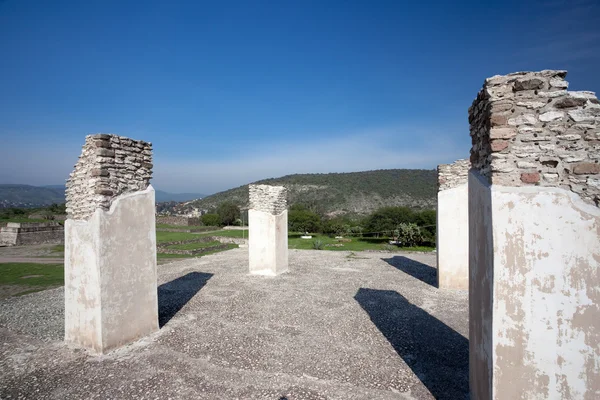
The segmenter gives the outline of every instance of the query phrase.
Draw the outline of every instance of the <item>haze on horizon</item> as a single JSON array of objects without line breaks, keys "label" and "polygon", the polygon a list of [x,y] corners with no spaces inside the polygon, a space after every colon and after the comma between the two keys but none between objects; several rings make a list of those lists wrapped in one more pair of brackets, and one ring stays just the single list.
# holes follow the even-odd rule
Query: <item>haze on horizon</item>
[{"label": "haze on horizon", "polygon": [[75,163],[87,133],[113,133],[154,143],[154,187],[171,192],[213,193],[261,179],[296,173],[348,172],[392,168],[430,168],[469,156],[470,143],[467,110],[486,77],[524,70],[567,69],[571,90],[600,90],[600,3],[593,0],[506,1],[497,3],[432,1],[409,4],[393,1],[363,2],[252,2],[234,1],[223,3],[145,1],[33,1],[0,0],[0,183],[43,185],[63,184]]}]

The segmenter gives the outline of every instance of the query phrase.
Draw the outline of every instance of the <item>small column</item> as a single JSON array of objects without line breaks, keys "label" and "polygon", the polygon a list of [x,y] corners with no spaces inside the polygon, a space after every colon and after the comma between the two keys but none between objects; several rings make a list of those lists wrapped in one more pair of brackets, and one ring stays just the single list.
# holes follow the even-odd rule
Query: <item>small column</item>
[{"label": "small column", "polygon": [[251,274],[274,276],[288,271],[288,236],[287,191],[284,186],[250,185],[249,190],[250,208],[248,212],[249,234],[249,268]]},{"label": "small column", "polygon": [[469,174],[470,320],[470,386],[472,399],[593,399],[600,395],[600,221],[600,105],[593,92],[567,92],[566,71],[521,72],[487,79],[469,111],[469,118],[472,141],[471,158],[472,168]]},{"label": "small column", "polygon": [[67,183],[66,197],[68,218],[65,223],[65,341],[83,347],[100,354],[121,346],[158,330],[155,213],[155,192],[149,184],[152,173],[152,144],[113,135],[99,134],[87,136],[82,153]]},{"label": "small column", "polygon": [[437,254],[437,276],[439,288],[468,290],[468,280],[469,250],[468,243],[469,239],[468,232],[468,173],[470,166],[469,160],[459,160],[452,164],[443,164],[438,166],[437,228],[436,246]]}]

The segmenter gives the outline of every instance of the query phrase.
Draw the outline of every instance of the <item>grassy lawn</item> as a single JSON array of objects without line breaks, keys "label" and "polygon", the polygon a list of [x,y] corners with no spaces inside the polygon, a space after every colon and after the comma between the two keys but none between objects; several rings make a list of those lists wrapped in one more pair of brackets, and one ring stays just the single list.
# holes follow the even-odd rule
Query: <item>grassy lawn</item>
[{"label": "grassy lawn", "polygon": [[184,226],[176,225],[160,224],[156,224],[156,229],[172,229],[184,231],[202,232],[207,231],[213,231],[221,229],[219,227],[201,226]]},{"label": "grassy lawn", "polygon": [[216,236],[227,237],[244,238],[248,238],[249,232],[246,228],[245,230],[220,230],[217,232],[210,233],[198,235],[201,236]]},{"label": "grassy lawn", "polygon": [[[435,249],[421,246],[419,247],[398,247],[388,245],[389,238],[354,237],[350,237],[340,240],[329,237],[325,235],[312,235],[313,239],[300,239],[301,234],[290,234],[288,237],[288,247],[291,249],[314,249],[314,245],[315,240],[320,240],[323,244],[322,250],[347,251],[383,250],[402,251],[431,251]],[[343,242],[343,240],[352,240],[349,242]]]},{"label": "grassy lawn", "polygon": [[48,288],[62,286],[64,283],[64,268],[62,264],[47,264],[25,263],[0,263],[0,285],[16,285],[23,286],[24,290],[19,293],[19,295],[39,291]]},{"label": "grassy lawn", "polygon": [[168,246],[169,249],[186,250],[193,250],[200,249],[208,247],[220,245],[221,243],[218,241],[212,241],[210,242],[201,242],[191,243],[172,245]]},{"label": "grassy lawn", "polygon": [[171,232],[157,231],[156,233],[157,243],[165,242],[180,241],[197,239],[201,236],[193,233],[183,232]]}]

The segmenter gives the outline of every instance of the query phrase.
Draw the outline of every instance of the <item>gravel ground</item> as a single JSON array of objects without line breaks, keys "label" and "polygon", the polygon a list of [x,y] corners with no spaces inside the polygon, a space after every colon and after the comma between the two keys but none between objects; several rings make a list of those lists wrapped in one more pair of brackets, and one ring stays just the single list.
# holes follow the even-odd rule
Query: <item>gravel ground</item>
[{"label": "gravel ground", "polygon": [[98,357],[62,343],[63,321],[63,290],[55,289],[0,301],[0,399],[107,399],[120,398],[143,399],[265,399],[282,400],[307,399],[468,399],[468,292],[440,290],[431,285],[435,279],[435,254],[356,253],[290,250],[290,273],[273,278],[249,276],[247,249],[235,249],[196,259],[183,260],[159,266],[159,309],[160,331],[126,347]]}]

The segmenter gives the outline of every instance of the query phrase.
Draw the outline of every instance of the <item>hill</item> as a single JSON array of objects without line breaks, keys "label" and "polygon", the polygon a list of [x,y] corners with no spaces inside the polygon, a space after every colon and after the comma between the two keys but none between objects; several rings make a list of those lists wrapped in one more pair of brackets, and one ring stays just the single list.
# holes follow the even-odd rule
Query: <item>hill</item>
[{"label": "hill", "polygon": [[46,206],[56,203],[65,203],[64,185],[62,188],[53,186],[51,187],[42,187],[17,184],[0,184],[0,208],[7,207],[19,207],[24,208]]},{"label": "hill", "polygon": [[[65,202],[65,185],[36,186],[17,184],[0,184],[0,208],[15,207],[22,208],[41,207],[50,205],[54,203],[61,204]],[[156,190],[156,202],[163,202],[174,201],[181,202],[202,198],[206,196],[198,193],[172,193]]]},{"label": "hill", "polygon": [[[346,173],[310,174],[298,174],[262,180],[254,183],[260,184],[279,185],[285,186],[289,190],[288,204],[302,203],[317,211],[327,215],[356,214],[367,214],[383,206],[406,206],[417,209],[434,208],[436,204],[437,186],[437,172],[433,170],[422,170],[393,169]],[[194,207],[205,210],[212,210],[220,203],[224,201],[232,201],[243,207],[248,207],[248,184],[216,194],[182,205],[188,208]]]}]

